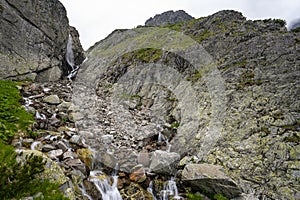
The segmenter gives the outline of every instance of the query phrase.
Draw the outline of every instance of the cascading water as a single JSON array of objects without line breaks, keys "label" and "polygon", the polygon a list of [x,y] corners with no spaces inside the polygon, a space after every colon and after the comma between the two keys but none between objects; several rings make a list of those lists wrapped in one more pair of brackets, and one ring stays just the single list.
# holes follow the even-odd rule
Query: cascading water
[{"label": "cascading water", "polygon": [[147,190],[152,196],[154,200],[157,200],[154,193],[153,192],[153,184],[151,180],[149,184],[149,185],[147,189]]},{"label": "cascading water", "polygon": [[79,185],[79,189],[80,189],[82,193],[82,197],[86,197],[88,200],[93,200],[93,199],[88,193],[87,195],[86,189],[83,183],[80,183]]},{"label": "cascading water", "polygon": [[100,171],[91,171],[90,174],[90,181],[93,182],[99,192],[101,193],[102,197],[103,200],[122,200],[122,198],[119,191],[117,187],[118,177],[116,171],[114,171],[112,175],[113,182],[114,183],[110,184],[110,180],[109,178],[101,179],[98,178],[99,174],[101,175],[103,173]]},{"label": "cascading water", "polygon": [[79,68],[80,67],[75,65],[73,49],[73,42],[72,37],[69,33],[69,36],[67,46],[66,57],[65,55],[66,59],[66,60],[68,64],[71,68],[71,70],[67,77],[70,80],[76,75]]},{"label": "cascading water", "polygon": [[171,195],[173,199],[181,199],[181,198],[178,193],[178,189],[175,181],[174,178],[171,178],[164,186],[164,190],[161,191],[161,200],[168,200]]}]

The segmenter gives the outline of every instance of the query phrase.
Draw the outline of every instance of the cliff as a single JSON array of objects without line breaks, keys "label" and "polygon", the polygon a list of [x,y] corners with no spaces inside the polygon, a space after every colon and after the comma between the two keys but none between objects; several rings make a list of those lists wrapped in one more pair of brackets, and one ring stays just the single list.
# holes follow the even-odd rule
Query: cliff
[{"label": "cliff", "polygon": [[78,38],[78,34],[74,29],[70,27],[66,11],[62,4],[57,0],[49,0],[43,1],[31,0],[27,1],[9,0],[1,0],[0,3],[1,38],[0,43],[0,79],[23,79],[27,78],[40,81],[52,81],[57,80],[68,73],[68,67],[65,60],[66,49],[68,38],[70,33],[75,37],[76,45],[80,55],[75,58],[79,65],[84,59],[82,48]]}]

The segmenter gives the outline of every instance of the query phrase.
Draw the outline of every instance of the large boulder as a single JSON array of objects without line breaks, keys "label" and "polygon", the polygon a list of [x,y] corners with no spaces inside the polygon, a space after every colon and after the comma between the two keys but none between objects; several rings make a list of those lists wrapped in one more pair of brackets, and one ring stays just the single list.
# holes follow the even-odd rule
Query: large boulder
[{"label": "large boulder", "polygon": [[[43,1],[33,0],[24,1],[14,0],[0,0],[0,19],[1,25],[0,34],[1,38],[0,43],[0,78],[4,79],[8,78],[13,79],[22,79],[27,78],[40,81],[52,81],[57,80],[67,73],[69,67],[66,65],[65,58],[67,43],[70,31],[73,37],[78,37],[73,28],[70,28],[65,8],[58,0],[47,0]],[[83,60],[82,55],[75,59],[80,64]],[[78,50],[82,52],[82,48]],[[78,39],[73,40],[78,41]]]},{"label": "large boulder", "polygon": [[174,175],[176,172],[176,166],[180,159],[180,155],[177,153],[173,152],[169,152],[158,150],[154,152],[151,159],[150,170],[158,174],[167,175]]},{"label": "large boulder", "polygon": [[240,196],[241,191],[234,181],[227,176],[223,171],[223,167],[209,164],[188,164],[182,172],[182,180],[186,184],[192,187],[194,191],[205,191],[211,194],[221,194],[229,198],[234,198]]},{"label": "large boulder", "polygon": [[148,19],[145,23],[145,26],[163,26],[175,24],[181,22],[191,20],[195,18],[191,16],[184,11],[182,10],[175,11],[175,12],[171,10],[172,11],[163,12],[165,13],[155,15],[152,19],[152,17]]}]

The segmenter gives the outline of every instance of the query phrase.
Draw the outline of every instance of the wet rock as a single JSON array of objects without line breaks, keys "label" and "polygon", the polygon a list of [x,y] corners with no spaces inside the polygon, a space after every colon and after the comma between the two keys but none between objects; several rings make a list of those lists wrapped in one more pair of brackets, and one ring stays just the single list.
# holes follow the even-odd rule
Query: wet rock
[{"label": "wet rock", "polygon": [[60,99],[59,98],[57,95],[49,95],[51,96],[47,96],[43,98],[43,101],[46,103],[56,105],[60,103]]},{"label": "wet rock", "polygon": [[146,180],[147,177],[145,173],[145,169],[144,169],[143,165],[139,165],[135,166],[131,171],[131,174],[129,176],[130,180],[136,182],[140,183]]},{"label": "wet rock", "polygon": [[223,172],[223,167],[209,164],[188,164],[182,172],[182,180],[186,184],[192,187],[194,191],[206,191],[211,194],[222,194],[228,198],[233,198],[237,197],[241,195],[241,191],[237,184]]},{"label": "wet rock", "polygon": [[176,172],[176,166],[180,159],[180,155],[177,153],[173,152],[169,152],[158,150],[154,152],[151,158],[150,170],[155,173],[165,175],[174,175]]},{"label": "wet rock", "polygon": [[44,146],[43,144],[42,151],[44,152],[48,152],[56,149],[56,147],[53,147],[55,146],[49,144],[45,144]]},{"label": "wet rock", "polygon": [[48,152],[49,159],[50,158],[54,160],[58,160],[63,154],[63,150],[59,149],[55,150],[52,150]]}]

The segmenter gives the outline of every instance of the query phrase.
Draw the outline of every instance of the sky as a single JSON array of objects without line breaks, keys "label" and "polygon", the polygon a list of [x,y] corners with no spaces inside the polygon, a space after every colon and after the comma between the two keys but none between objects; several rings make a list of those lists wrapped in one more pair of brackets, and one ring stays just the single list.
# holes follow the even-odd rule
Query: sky
[{"label": "sky", "polygon": [[86,50],[95,43],[103,39],[115,29],[128,29],[133,28],[139,25],[144,25],[145,21],[157,14],[170,10],[184,10],[193,17],[198,18],[210,15],[221,10],[230,9],[236,10],[242,12],[244,16],[248,19],[280,18],[286,20],[288,24],[294,19],[300,18],[300,0],[126,0],[60,0],[66,8],[71,27],[75,26],[80,35],[80,39],[84,49]]}]

